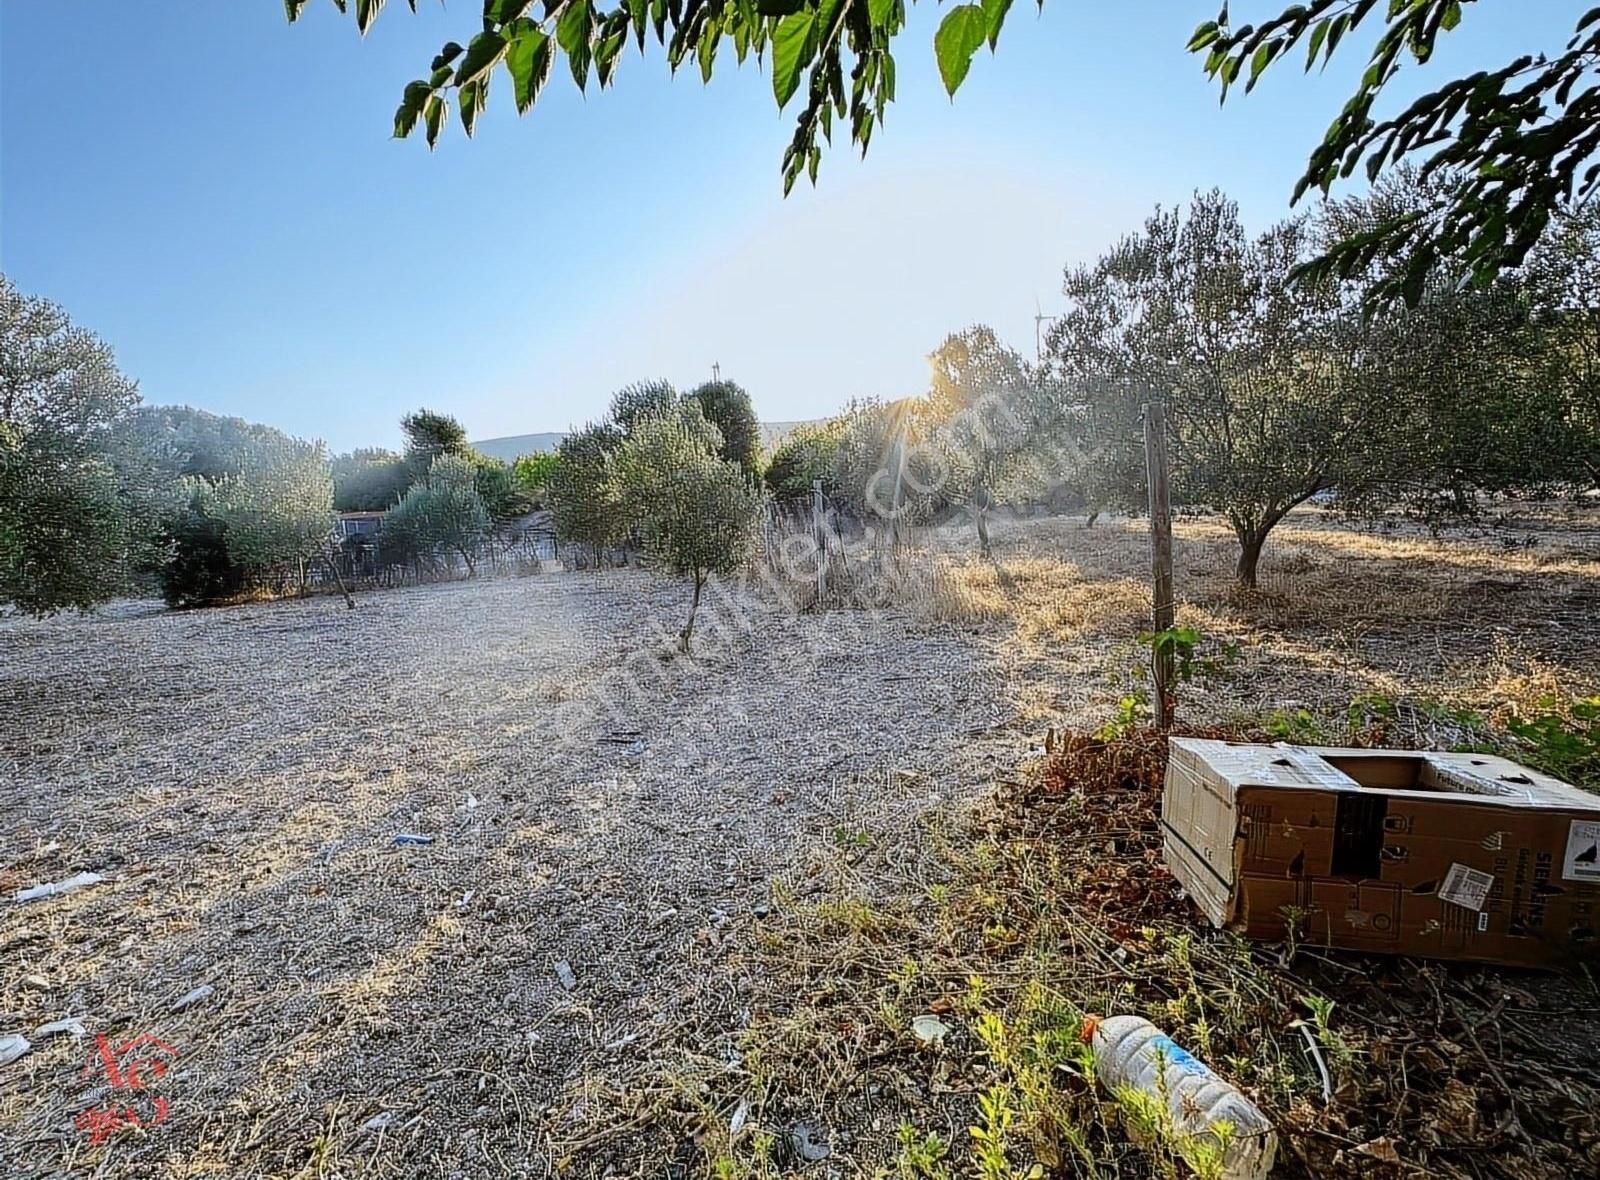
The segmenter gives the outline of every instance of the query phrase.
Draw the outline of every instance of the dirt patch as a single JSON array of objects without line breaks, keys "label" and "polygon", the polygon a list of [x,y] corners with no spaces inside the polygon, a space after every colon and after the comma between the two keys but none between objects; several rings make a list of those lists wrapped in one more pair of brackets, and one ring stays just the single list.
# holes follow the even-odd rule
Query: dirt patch
[{"label": "dirt patch", "polygon": [[[1304,1123],[1310,1169],[1388,1135],[1407,1161],[1521,1151],[1506,1111],[1587,1166],[1593,1153],[1576,1106],[1551,1106],[1575,1129],[1547,1131],[1527,1108],[1526,1087],[1571,1098],[1582,1067],[1535,1056],[1526,1076],[1506,1063],[1560,1011],[1598,1001],[1489,972],[1467,977],[1482,1002],[1462,997],[1457,973],[1298,951],[1286,976],[1274,955],[1205,936],[1170,895],[1144,823],[1148,785],[1089,801],[1028,793],[1015,768],[1045,733],[1105,723],[1142,664],[1147,546],[1139,521],[1040,520],[996,523],[996,563],[979,562],[959,529],[930,535],[916,595],[893,609],[800,613],[743,591],[715,599],[694,661],[667,656],[687,601],[683,586],[633,571],[485,581],[364,594],[355,613],[328,599],[174,614],[132,603],[90,619],[0,623],[0,1035],[78,1016],[91,1036],[46,1038],[0,1073],[0,1173],[42,1176],[692,1176],[796,1168],[826,1139],[830,1171],[852,1175],[901,1162],[900,1121],[963,1145],[990,1058],[976,1031],[987,987],[1008,1027],[1038,1031],[1067,1010],[1027,984],[1034,958],[1093,989],[1071,1003],[1134,998],[1192,1039],[1214,985],[1244,989],[1243,1013],[1310,1018],[1291,986],[1336,998],[1351,1043],[1372,1046],[1413,1018],[1425,1027],[1401,1046],[1401,1075],[1478,1037],[1498,1072],[1455,1073],[1478,1111],[1460,1143],[1422,1142],[1418,1103],[1463,1101],[1461,1090],[1370,1091],[1398,1104],[1393,1119]],[[1214,521],[1184,520],[1178,530],[1180,618],[1240,647],[1222,677],[1185,687],[1181,715],[1191,725],[1300,706],[1335,722],[1359,694],[1417,695],[1508,711],[1545,696],[1595,691],[1600,567],[1593,527],[1534,514],[1484,534],[1365,533],[1316,512],[1296,514],[1269,543],[1256,595],[1232,585],[1230,540]],[[170,1068],[133,1096],[109,1083],[92,1034],[120,1046],[145,1033],[171,1047]],[[1308,1069],[1296,1033],[1263,1045],[1252,1084],[1298,1086]],[[965,1017],[943,1057],[906,1040],[905,1021],[938,1000]],[[62,898],[17,904],[12,891],[85,870],[108,881]],[[1102,1132],[1101,1175],[1140,1175],[1144,1156]],[[158,1126],[97,1128],[90,1115],[120,1102],[150,1125],[156,1097],[167,1101]],[[1250,1045],[1241,1016],[1218,1041],[1223,1067]],[[1116,871],[1101,881],[1067,856],[1088,851]],[[1001,891],[1020,875],[1034,894]]]},{"label": "dirt patch", "polygon": [[[1007,759],[1011,710],[982,641],[887,613],[865,628],[823,616],[790,617],[747,595],[725,599],[695,661],[663,658],[686,601],[683,587],[639,572],[451,584],[363,596],[354,613],[330,599],[174,613],[129,608],[98,617],[0,625],[0,949],[0,1034],[78,1016],[92,1038],[50,1037],[0,1073],[0,1173],[24,1178],[93,1171],[103,1176],[543,1175],[559,1161],[585,1175],[586,1080],[604,1073],[649,1075],[665,1041],[718,1053],[741,1021],[740,972],[726,966],[728,924],[769,904],[767,884],[811,844],[832,846],[869,824],[901,824],[940,802],[972,795]],[[145,1033],[172,1047],[170,1067],[144,1091],[109,1086],[92,1034],[119,1046]],[[15,903],[14,890],[82,871],[104,874],[107,883],[51,900]],[[114,1127],[96,1144],[92,1111],[132,1105],[144,1128]],[[214,992],[178,1012],[173,1004],[201,985]],[[434,837],[429,845],[395,846],[399,832]]]}]

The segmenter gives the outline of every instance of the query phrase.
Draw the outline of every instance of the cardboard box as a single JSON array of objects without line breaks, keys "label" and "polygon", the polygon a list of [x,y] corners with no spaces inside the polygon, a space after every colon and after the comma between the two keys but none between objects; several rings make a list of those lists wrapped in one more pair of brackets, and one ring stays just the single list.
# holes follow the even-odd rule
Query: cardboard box
[{"label": "cardboard box", "polygon": [[1165,859],[1209,920],[1261,939],[1284,939],[1292,917],[1303,942],[1358,950],[1547,967],[1596,956],[1600,903],[1600,797],[1492,755],[1237,744],[1173,737],[1162,809]]}]

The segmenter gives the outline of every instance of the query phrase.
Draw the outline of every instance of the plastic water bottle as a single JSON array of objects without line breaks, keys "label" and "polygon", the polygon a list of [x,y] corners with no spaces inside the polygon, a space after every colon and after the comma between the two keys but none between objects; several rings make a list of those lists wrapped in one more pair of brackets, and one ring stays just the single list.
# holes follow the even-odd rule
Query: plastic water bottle
[{"label": "plastic water bottle", "polygon": [[[1224,1143],[1222,1176],[1229,1180],[1263,1180],[1276,1162],[1277,1136],[1269,1120],[1253,1103],[1149,1021],[1136,1016],[1090,1017],[1085,1021],[1083,1036],[1093,1047],[1097,1077],[1114,1094],[1126,1087],[1148,1095],[1169,1110],[1175,1135],[1174,1149],[1185,1159]],[[1228,1123],[1229,1131],[1219,1134],[1218,1123]]]}]

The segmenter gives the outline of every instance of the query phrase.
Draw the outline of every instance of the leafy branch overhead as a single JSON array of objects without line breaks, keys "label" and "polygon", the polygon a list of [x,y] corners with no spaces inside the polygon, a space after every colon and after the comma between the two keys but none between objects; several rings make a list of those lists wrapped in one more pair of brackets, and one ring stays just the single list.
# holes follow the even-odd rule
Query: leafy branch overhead
[{"label": "leafy branch overhead", "polygon": [[1422,178],[1449,178],[1430,207],[1393,216],[1351,233],[1301,270],[1310,277],[1359,275],[1380,260],[1401,260],[1368,294],[1375,301],[1402,297],[1414,305],[1439,262],[1448,257],[1464,264],[1472,280],[1483,286],[1503,270],[1520,265],[1560,210],[1588,198],[1600,183],[1600,163],[1590,163],[1600,145],[1600,5],[1584,11],[1562,53],[1519,56],[1499,69],[1472,73],[1424,94],[1389,119],[1374,119],[1373,106],[1407,56],[1420,65],[1431,60],[1438,36],[1459,26],[1467,0],[1349,0],[1313,0],[1291,5],[1259,25],[1231,25],[1226,2],[1216,20],[1199,24],[1188,47],[1205,55],[1205,69],[1220,84],[1223,98],[1242,76],[1247,93],[1270,66],[1303,45],[1305,70],[1326,64],[1346,35],[1377,14],[1384,27],[1358,85],[1317,146],[1294,190],[1295,202],[1313,187],[1324,192],[1362,166],[1370,180],[1404,157],[1423,154]]},{"label": "leafy branch overhead", "polygon": [[[801,101],[795,131],[781,163],[786,193],[803,171],[815,182],[824,144],[832,144],[835,119],[848,124],[851,141],[864,153],[895,94],[896,64],[889,45],[905,24],[905,0],[624,0],[614,8],[602,9],[592,0],[482,0],[482,31],[465,43],[449,41],[432,60],[427,76],[407,84],[393,122],[396,137],[409,136],[420,124],[430,147],[437,143],[453,105],[465,132],[471,137],[500,67],[509,79],[517,112],[526,113],[540,97],[558,57],[564,57],[578,88],[585,89],[591,77],[602,87],[610,85],[619,59],[631,40],[642,55],[650,38],[663,48],[673,73],[689,62],[709,82],[719,50],[729,48],[740,65],[752,55],[769,63],[775,100],[782,110],[798,95]],[[1012,0],[982,0],[953,7],[942,20],[933,44],[941,76],[951,96],[965,78],[973,56],[985,42],[993,50]],[[352,10],[363,35],[384,7],[384,0],[331,0],[342,13]],[[308,0],[284,0],[289,20],[297,20]]]},{"label": "leafy branch overhead", "polygon": [[[1407,58],[1421,66],[1431,60],[1438,37],[1458,27],[1471,0],[1307,0],[1288,4],[1259,24],[1232,24],[1226,2],[1216,19],[1199,24],[1188,44],[1226,96],[1237,83],[1249,92],[1273,64],[1302,52],[1306,71],[1325,64],[1358,28],[1382,26],[1359,84],[1313,151],[1293,193],[1295,202],[1313,188],[1324,191],[1362,166],[1370,179],[1407,156],[1423,159],[1423,179],[1440,178],[1434,203],[1360,228],[1302,266],[1301,278],[1349,277],[1379,270],[1368,301],[1418,303],[1429,277],[1448,259],[1480,286],[1521,263],[1555,218],[1600,188],[1600,62],[1600,5],[1581,13],[1563,52],[1518,57],[1501,67],[1449,80],[1388,118],[1374,117],[1375,104]],[[815,182],[824,144],[832,142],[835,119],[848,122],[851,141],[864,152],[896,91],[893,40],[905,27],[906,0],[610,0],[617,7],[601,10],[593,0],[482,0],[482,31],[465,44],[448,42],[434,59],[428,76],[408,84],[395,118],[395,135],[407,136],[421,123],[430,146],[437,142],[453,103],[469,136],[488,100],[491,82],[503,65],[520,113],[536,102],[558,57],[564,56],[580,89],[592,78],[606,87],[630,39],[643,54],[648,38],[664,48],[672,71],[691,61],[709,81],[719,50],[728,45],[741,64],[751,53],[768,64],[779,109],[801,100],[794,133],[781,161],[785,193],[803,171]],[[954,96],[982,45],[994,50],[1012,0],[969,0],[946,9],[934,37],[934,55],[946,91]],[[331,0],[366,32],[384,0]],[[297,19],[307,0],[284,0],[290,20]]]}]

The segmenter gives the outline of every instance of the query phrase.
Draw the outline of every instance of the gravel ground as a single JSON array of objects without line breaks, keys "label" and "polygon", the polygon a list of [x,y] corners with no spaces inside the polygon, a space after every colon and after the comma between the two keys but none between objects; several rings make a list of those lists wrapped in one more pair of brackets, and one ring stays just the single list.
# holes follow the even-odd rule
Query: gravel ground
[{"label": "gravel ground", "polygon": [[[1020,745],[989,638],[888,614],[796,616],[737,592],[702,627],[694,660],[666,654],[687,599],[683,586],[631,571],[459,583],[364,595],[353,613],[331,598],[176,613],[132,603],[94,617],[0,623],[0,1030],[29,1035],[33,1051],[0,1069],[0,1174],[9,1177],[510,1176],[601,1173],[612,1161],[583,1147],[585,1076],[648,1073],[667,1043],[726,1053],[746,1015],[729,929],[761,920],[773,876],[793,873],[807,851],[905,822],[1006,772]],[[14,901],[15,891],[83,871],[103,874],[105,883],[48,900]],[[35,1036],[38,1025],[77,1016],[89,1035]],[[400,832],[433,836],[431,845],[395,846]]]}]

